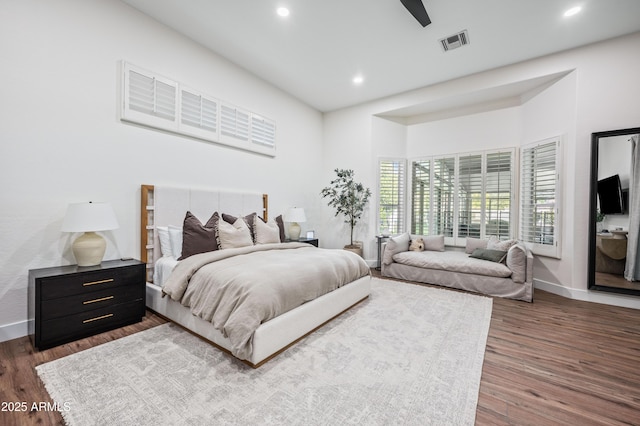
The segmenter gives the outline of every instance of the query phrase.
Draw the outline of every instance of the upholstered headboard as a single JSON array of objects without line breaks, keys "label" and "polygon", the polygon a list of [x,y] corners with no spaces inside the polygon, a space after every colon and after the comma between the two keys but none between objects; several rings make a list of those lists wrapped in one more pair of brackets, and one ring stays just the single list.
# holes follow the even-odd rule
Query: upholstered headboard
[{"label": "upholstered headboard", "polygon": [[255,212],[264,219],[268,220],[268,194],[245,192],[236,192],[195,188],[183,188],[148,185],[141,185],[141,260],[147,264],[147,281],[152,282],[154,262],[162,256],[156,227],[173,225],[181,227],[183,223],[186,212],[190,211],[204,224],[214,212],[225,213],[233,215],[245,215]]}]

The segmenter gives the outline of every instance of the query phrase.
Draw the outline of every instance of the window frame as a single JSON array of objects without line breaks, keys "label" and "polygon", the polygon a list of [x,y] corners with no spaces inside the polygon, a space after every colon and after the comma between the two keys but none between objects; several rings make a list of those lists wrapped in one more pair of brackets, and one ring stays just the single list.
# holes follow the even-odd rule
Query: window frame
[{"label": "window frame", "polygon": [[388,157],[379,157],[377,164],[377,214],[376,218],[377,222],[377,233],[382,236],[385,227],[383,226],[381,213],[382,209],[381,182],[381,168],[383,163],[395,163],[399,165],[401,170],[397,177],[398,181],[399,194],[398,196],[399,200],[396,204],[392,203],[387,205],[396,206],[399,210],[397,223],[395,227],[388,226],[386,227],[389,234],[394,235],[399,234],[404,232],[406,228],[406,217],[407,183],[407,160],[404,158]]},{"label": "window frame", "polygon": [[[519,199],[519,207],[518,211],[519,215],[519,239],[531,250],[533,254],[559,259],[561,258],[562,240],[563,209],[562,208],[563,193],[562,164],[562,148],[564,144],[564,136],[557,136],[523,145],[520,150]],[[554,193],[553,244],[542,244],[529,240],[527,236],[531,231],[526,232],[524,228],[526,226],[525,219],[532,212],[525,212],[532,203],[526,203],[527,194],[530,193],[524,188],[528,181],[525,176],[528,171],[525,156],[529,151],[548,145],[555,142],[554,172],[555,176]]]},{"label": "window frame", "polygon": [[[466,243],[467,235],[460,234],[460,158],[481,155],[481,209],[480,234],[479,238],[487,238],[486,230],[487,212],[486,208],[487,168],[487,156],[498,153],[508,153],[510,157],[509,226],[508,235],[502,238],[515,238],[518,228],[516,217],[517,207],[517,163],[517,148],[505,148],[426,157],[421,157],[409,159],[407,167],[411,169],[407,174],[409,178],[407,200],[407,211],[412,213],[408,224],[410,234],[427,235],[434,235],[442,233],[436,227],[434,212],[435,197],[432,197],[434,185],[434,161],[454,158],[453,208],[452,236],[445,236],[445,245],[464,247]],[[429,171],[429,196],[426,232],[417,233],[415,225],[415,207],[413,201],[415,196],[414,179],[414,166],[415,162],[428,163]]]}]

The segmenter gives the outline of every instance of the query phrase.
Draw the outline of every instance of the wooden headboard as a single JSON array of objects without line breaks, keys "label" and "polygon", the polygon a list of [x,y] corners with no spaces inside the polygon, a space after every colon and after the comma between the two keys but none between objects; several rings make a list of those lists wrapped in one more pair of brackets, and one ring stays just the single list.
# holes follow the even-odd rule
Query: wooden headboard
[{"label": "wooden headboard", "polygon": [[262,216],[265,222],[268,218],[268,195],[264,194],[245,192],[234,192],[218,190],[141,185],[141,221],[140,260],[147,264],[147,282],[153,282],[153,268],[156,260],[161,256],[158,235],[156,227],[173,225],[181,227],[187,211],[191,211],[204,224],[215,211],[236,215],[245,215],[255,212]]}]

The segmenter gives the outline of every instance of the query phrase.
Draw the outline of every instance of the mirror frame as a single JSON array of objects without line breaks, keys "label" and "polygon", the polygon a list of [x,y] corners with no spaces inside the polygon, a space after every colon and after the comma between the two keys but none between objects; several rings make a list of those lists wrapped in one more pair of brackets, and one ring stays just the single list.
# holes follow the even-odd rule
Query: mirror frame
[{"label": "mirror frame", "polygon": [[640,295],[640,290],[599,285],[596,283],[595,274],[596,238],[597,187],[598,175],[599,145],[601,138],[638,134],[640,133],[640,127],[622,129],[591,133],[591,165],[590,188],[589,211],[589,240],[588,253],[589,257],[588,262],[588,289],[601,291],[634,295]]}]

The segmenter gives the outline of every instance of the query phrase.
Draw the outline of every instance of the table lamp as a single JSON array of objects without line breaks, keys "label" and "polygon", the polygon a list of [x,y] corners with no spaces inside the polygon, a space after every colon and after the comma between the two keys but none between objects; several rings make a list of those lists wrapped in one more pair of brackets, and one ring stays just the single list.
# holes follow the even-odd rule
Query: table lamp
[{"label": "table lamp", "polygon": [[118,228],[118,223],[115,215],[110,203],[92,202],[85,202],[83,203],[75,203],[69,204],[63,223],[62,228],[62,232],[84,232],[84,234],[76,239],[72,245],[72,249],[77,262],[78,266],[92,266],[99,265],[103,259],[106,248],[106,242],[103,237],[95,233],[97,231],[113,230]]},{"label": "table lamp", "polygon": [[291,208],[286,216],[286,220],[291,223],[289,229],[289,238],[292,240],[299,240],[301,229],[298,222],[306,222],[306,218],[305,213],[303,208],[294,207]]}]

